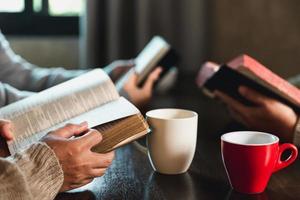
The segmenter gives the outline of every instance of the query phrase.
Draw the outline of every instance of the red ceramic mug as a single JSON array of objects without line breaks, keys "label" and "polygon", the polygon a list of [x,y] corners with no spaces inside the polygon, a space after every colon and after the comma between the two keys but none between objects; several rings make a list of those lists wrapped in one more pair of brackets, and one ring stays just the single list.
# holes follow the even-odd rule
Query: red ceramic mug
[{"label": "red ceramic mug", "polygon": [[[280,145],[278,137],[267,133],[247,131],[240,131],[238,132],[233,132],[225,134],[221,136],[221,149],[223,162],[232,188],[237,191],[242,193],[253,194],[260,193],[264,191],[271,175],[275,172],[288,166],[297,159],[298,151],[294,145],[287,143]],[[291,152],[290,156],[285,160],[281,160],[281,155],[285,150],[290,150]]]}]

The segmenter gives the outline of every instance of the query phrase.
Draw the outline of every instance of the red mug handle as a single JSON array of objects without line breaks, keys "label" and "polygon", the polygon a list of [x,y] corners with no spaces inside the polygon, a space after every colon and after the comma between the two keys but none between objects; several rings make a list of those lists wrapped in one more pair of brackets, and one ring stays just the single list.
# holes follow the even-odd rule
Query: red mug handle
[{"label": "red mug handle", "polygon": [[[278,171],[288,166],[296,160],[298,153],[298,149],[293,144],[287,143],[285,143],[279,146],[279,148],[278,159],[275,167],[274,172]],[[283,152],[287,150],[291,150],[291,154],[290,155],[287,159],[282,161],[281,158]]]}]

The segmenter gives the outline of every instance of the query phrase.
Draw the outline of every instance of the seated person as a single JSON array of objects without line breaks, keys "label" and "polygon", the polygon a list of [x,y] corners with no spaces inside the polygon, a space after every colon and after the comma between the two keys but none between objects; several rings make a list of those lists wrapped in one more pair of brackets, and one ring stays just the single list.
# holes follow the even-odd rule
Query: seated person
[{"label": "seated person", "polygon": [[[2,182],[7,184],[0,184],[1,197],[5,199],[29,198],[42,199],[53,199],[58,191],[64,191],[82,186],[92,181],[94,177],[101,176],[112,161],[114,153],[102,154],[92,153],[90,150],[92,146],[101,141],[101,137],[99,133],[93,130],[88,130],[86,123],[79,125],[68,125],[50,133],[38,143],[31,146],[25,151],[15,155],[6,159],[0,159],[0,163]],[[28,63],[13,52],[4,36],[0,33],[0,107],[26,97],[32,94],[70,79],[88,71],[89,70],[66,70],[62,68],[43,69]],[[142,89],[137,86],[137,78],[135,74],[131,76],[123,89],[132,102],[139,106],[141,106],[148,102],[152,94],[153,83],[156,81],[162,69],[158,68],[149,75]],[[9,122],[5,121],[1,121],[0,126],[0,134],[6,139],[12,139],[9,133]],[[117,68],[121,68],[120,64],[125,64],[119,61],[109,65],[105,70],[113,75]],[[75,139],[71,139],[72,136],[81,134],[84,132],[89,132],[84,135]],[[2,145],[4,141],[0,139],[0,150],[5,149]],[[8,156],[7,152],[3,152],[2,156]],[[65,151],[67,145],[69,150]],[[126,62],[126,67],[130,67]]]},{"label": "seated person", "polygon": [[[0,186],[0,199],[12,200],[23,199],[43,199],[47,200],[54,199],[57,193],[80,187],[89,183],[96,177],[102,176],[111,164],[114,157],[114,152],[102,154],[91,152],[91,148],[102,140],[101,134],[98,131],[89,129],[87,123],[84,122],[78,125],[70,124],[51,132],[43,138],[37,143],[33,144],[25,150],[12,156],[5,158],[0,158],[0,177],[1,181]],[[10,130],[10,124],[8,121],[0,120],[0,135],[7,140],[13,139]],[[79,136],[75,138],[71,137]]]},{"label": "seated person", "polygon": [[[32,94],[31,92],[37,92],[48,88],[77,76],[88,71],[90,69],[84,70],[66,70],[62,68],[41,68],[29,63],[13,52],[4,36],[0,30],[0,107],[1,107]],[[148,103],[152,95],[153,84],[158,79],[161,69],[157,68],[149,75],[143,87],[139,88],[137,85],[137,79],[136,75],[132,75],[127,82],[121,92],[121,95],[127,97],[136,105],[140,107]],[[135,64],[131,61],[116,61],[103,69],[109,74],[113,76],[112,79],[116,79],[115,75],[118,68],[127,67],[131,67]],[[17,90],[28,91],[30,92],[21,92]]]},{"label": "seated person", "polygon": [[[278,101],[263,95],[251,89],[244,86],[239,86],[239,92],[243,97],[252,102],[257,106],[247,106],[234,99],[227,95],[219,91],[216,92],[216,96],[227,105],[230,112],[234,119],[241,123],[251,130],[261,131],[271,133],[278,136],[284,141],[289,142],[293,142],[297,145],[300,145],[300,123],[299,116],[293,109],[286,105]],[[209,64],[214,64],[210,62]]]}]

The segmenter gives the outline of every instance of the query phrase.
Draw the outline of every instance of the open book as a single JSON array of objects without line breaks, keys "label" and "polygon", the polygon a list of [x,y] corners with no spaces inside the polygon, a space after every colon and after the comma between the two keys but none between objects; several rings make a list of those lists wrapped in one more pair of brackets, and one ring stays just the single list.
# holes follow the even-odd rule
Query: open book
[{"label": "open book", "polygon": [[137,108],[124,98],[120,97],[113,83],[107,75],[100,69],[96,69],[87,73],[41,92],[22,100],[9,105],[0,109],[0,118],[12,121],[13,127],[14,140],[7,143],[11,155],[19,150],[24,148],[40,139],[50,131],[61,127],[67,123],[79,123],[84,121],[88,122],[89,126],[98,130],[102,133],[103,139],[101,143],[93,148],[100,153],[107,152],[145,135],[149,129],[147,124]]},{"label": "open book", "polygon": [[213,92],[216,90],[219,90],[242,102],[247,105],[253,105],[253,104],[241,96],[238,91],[238,87],[242,85],[247,86],[265,95],[278,100],[288,105],[292,108],[297,112],[300,113],[300,90],[291,84],[274,73],[254,59],[246,55],[242,55],[225,64],[226,65],[218,66],[208,64],[201,68],[198,75],[197,80],[198,86],[202,88],[205,93],[212,97],[214,96]]},{"label": "open book", "polygon": [[171,47],[162,37],[158,36],[154,36],[151,40],[139,54],[135,59],[135,67],[130,70],[116,82],[116,86],[119,91],[122,88],[128,79],[133,73],[137,73],[138,77],[137,81],[139,86],[143,85],[145,80],[151,72],[157,65],[162,66],[163,70],[159,78],[162,78],[168,74],[169,70],[175,67],[175,65],[178,61],[178,57],[174,50]]}]

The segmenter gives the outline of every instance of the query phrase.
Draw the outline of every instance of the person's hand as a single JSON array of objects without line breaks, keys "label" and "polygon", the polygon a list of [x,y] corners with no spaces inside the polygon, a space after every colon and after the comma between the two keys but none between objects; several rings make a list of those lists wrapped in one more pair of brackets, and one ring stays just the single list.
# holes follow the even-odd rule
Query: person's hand
[{"label": "person's hand", "polygon": [[9,151],[8,150],[7,141],[13,140],[13,135],[11,129],[11,122],[6,120],[0,120],[0,157],[6,157],[10,155]]},{"label": "person's hand", "polygon": [[278,101],[271,98],[265,96],[247,87],[241,86],[239,89],[239,93],[245,98],[255,104],[255,106],[246,106],[238,101],[219,91],[216,92],[216,96],[228,105],[230,113],[235,119],[243,124],[249,128],[254,130],[268,132],[277,135],[285,141],[291,142],[293,139],[293,135],[294,131],[297,121],[298,116],[297,115],[292,108]]},{"label": "person's hand", "polygon": [[128,80],[125,84],[123,88],[124,90],[129,96],[133,104],[134,104],[139,107],[141,107],[147,104],[150,100],[152,96],[153,90],[153,86],[159,77],[160,73],[162,72],[162,68],[161,67],[157,67],[156,69],[151,72],[147,78],[147,79],[142,87],[138,87],[138,78],[137,74],[134,74],[130,76]]},{"label": "person's hand", "polygon": [[202,65],[198,73],[196,78],[196,82],[198,86],[199,87],[203,87],[207,80],[211,78],[220,68],[220,65],[216,63],[209,61],[208,61],[203,64]]},{"label": "person's hand", "polygon": [[108,65],[107,70],[108,75],[109,75],[113,82],[116,82],[118,80],[127,72],[133,67],[134,67],[135,63],[133,59],[131,60],[117,60],[112,62],[112,63]]},{"label": "person's hand", "polygon": [[[114,152],[111,152],[104,154],[95,153],[91,151],[91,148],[101,142],[102,138],[101,134],[95,130],[88,129],[87,123],[82,123],[79,125],[69,124],[61,128],[51,132],[42,139],[49,147],[53,149],[61,165],[62,169],[64,173],[64,181],[62,186],[60,190],[61,192],[80,187],[89,183],[96,177],[102,176],[107,168],[111,165],[114,157]],[[73,136],[80,136],[74,138]]]},{"label": "person's hand", "polygon": [[0,136],[4,138],[7,142],[8,141],[13,139],[13,134],[11,130],[11,126],[12,126],[11,122],[7,120],[0,120]]}]

